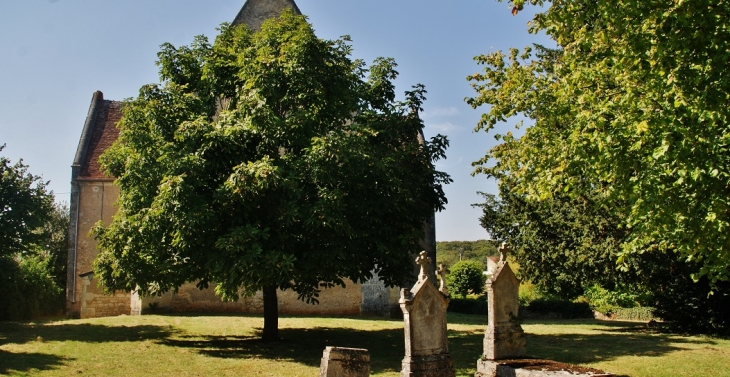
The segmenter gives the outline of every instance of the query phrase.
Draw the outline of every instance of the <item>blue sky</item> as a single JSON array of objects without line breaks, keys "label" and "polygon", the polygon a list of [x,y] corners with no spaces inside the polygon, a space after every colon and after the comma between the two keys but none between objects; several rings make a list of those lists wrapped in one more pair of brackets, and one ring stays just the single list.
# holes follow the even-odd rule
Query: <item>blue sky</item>
[{"label": "blue sky", "polygon": [[[155,60],[160,44],[167,42],[177,45],[189,44],[195,35],[205,34],[213,40],[219,23],[232,21],[245,0],[3,0],[0,4],[0,145],[7,144],[2,154],[15,162],[22,157],[34,175],[42,175],[59,200],[68,201],[70,189],[70,169],[93,92],[101,89],[106,99],[120,100],[134,96],[143,84],[159,82]],[[529,9],[512,17],[508,4],[490,0],[359,0],[296,0],[300,10],[308,16],[319,37],[331,39],[344,35],[352,36],[353,56],[369,62],[380,56],[396,58],[400,75],[395,84],[400,93],[418,83],[424,84],[428,92],[423,114],[426,136],[445,133],[451,141],[446,160],[439,163],[439,168],[451,174],[454,182],[445,189],[449,202],[445,211],[437,214],[437,241],[488,239],[488,233],[478,225],[479,211],[470,205],[481,200],[476,191],[495,192],[495,183],[483,176],[471,177],[471,162],[481,157],[495,142],[493,136],[472,131],[484,109],[472,110],[463,99],[474,94],[465,77],[481,69],[471,60],[475,55],[535,43],[548,43],[546,37],[527,34],[527,22],[532,18]]]}]

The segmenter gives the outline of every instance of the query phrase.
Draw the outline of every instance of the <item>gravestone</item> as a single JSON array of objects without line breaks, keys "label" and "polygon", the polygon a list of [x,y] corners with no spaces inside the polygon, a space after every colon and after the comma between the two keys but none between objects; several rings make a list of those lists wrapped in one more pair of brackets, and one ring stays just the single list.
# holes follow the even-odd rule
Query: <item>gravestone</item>
[{"label": "gravestone", "polygon": [[320,377],[369,377],[370,373],[370,357],[367,349],[336,347],[327,346],[324,351],[320,366]]},{"label": "gravestone", "polygon": [[391,288],[385,285],[382,279],[379,277],[376,268],[373,272],[373,277],[363,282],[361,288],[362,296],[360,308],[360,313],[365,314],[383,316],[391,316],[393,309],[400,311],[396,303],[391,309]]},{"label": "gravestone", "polygon": [[[431,261],[424,250],[415,261],[420,265],[420,272],[418,280],[412,289],[405,288],[401,290],[400,306],[404,316],[405,344],[405,356],[402,362],[401,377],[447,377],[456,376],[452,360],[448,351],[447,332],[447,320],[446,316],[449,299],[442,291],[446,291],[445,283],[441,292],[429,279],[427,266]],[[445,276],[446,270],[442,269],[439,276]]]},{"label": "gravestone", "polygon": [[526,353],[526,343],[523,331],[519,322],[519,303],[518,292],[520,283],[511,269],[506,259],[506,255],[509,250],[505,242],[500,247],[500,259],[496,267],[495,273],[487,280],[488,306],[488,324],[484,340],[484,357],[489,360],[516,358],[524,357]]},{"label": "gravestone", "polygon": [[493,274],[487,281],[488,303],[488,324],[484,339],[483,357],[477,362],[477,371],[474,377],[550,377],[561,376],[584,377],[613,377],[613,374],[596,369],[576,366],[549,360],[545,360],[526,357],[526,340],[518,319],[519,309],[518,291],[520,283],[509,266],[506,257],[509,249],[504,242],[500,248],[500,257]]},{"label": "gravestone", "polygon": [[515,359],[526,357],[526,343],[523,330],[520,325],[518,316],[519,312],[519,301],[518,296],[519,282],[510,267],[506,259],[506,255],[509,250],[505,242],[499,249],[500,257],[493,275],[487,280],[488,306],[488,323],[483,346],[483,356],[477,363],[476,377],[514,376],[514,370],[505,368],[499,373],[500,364],[494,360]]}]

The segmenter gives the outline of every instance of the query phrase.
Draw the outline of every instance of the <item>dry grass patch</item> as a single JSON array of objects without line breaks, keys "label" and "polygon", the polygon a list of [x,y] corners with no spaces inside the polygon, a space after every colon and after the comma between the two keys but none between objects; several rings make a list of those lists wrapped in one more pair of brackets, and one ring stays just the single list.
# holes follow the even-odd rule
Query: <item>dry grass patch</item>
[{"label": "dry grass patch", "polygon": [[[310,318],[288,317],[280,319],[281,343],[263,343],[258,339],[263,325],[262,318],[246,316],[123,316],[86,320],[68,320],[22,323],[0,323],[0,374],[46,376],[94,375],[130,377],[135,376],[316,376],[323,349],[329,345],[366,348],[370,350],[373,376],[399,377],[400,364],[404,351],[402,321],[362,318]],[[679,374],[690,376],[730,376],[730,340],[674,336],[650,333],[637,324],[590,321],[529,321],[523,326],[528,334],[528,351],[532,356],[585,365],[635,377],[646,376],[675,376]],[[481,353],[486,318],[449,313],[450,350],[459,376],[473,376],[477,359]]]}]

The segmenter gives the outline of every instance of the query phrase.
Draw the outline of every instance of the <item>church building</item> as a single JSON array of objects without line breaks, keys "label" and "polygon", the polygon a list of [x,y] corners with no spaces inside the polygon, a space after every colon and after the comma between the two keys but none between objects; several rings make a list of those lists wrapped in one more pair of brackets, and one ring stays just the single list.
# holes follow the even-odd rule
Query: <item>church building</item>
[{"label": "church building", "polygon": [[[169,292],[161,297],[140,297],[133,292],[118,291],[111,295],[105,295],[94,276],[92,264],[98,253],[96,241],[89,233],[93,225],[100,220],[108,224],[116,212],[116,204],[119,194],[119,188],[113,184],[115,178],[105,175],[100,166],[99,156],[119,138],[119,130],[116,126],[122,115],[122,102],[106,99],[101,91],[97,91],[93,95],[72,166],[68,262],[67,267],[66,311],[68,316],[76,318],[86,318],[121,315],[138,315],[144,312],[206,312],[263,313],[262,293],[234,302],[223,302],[215,294],[213,288],[199,290],[193,282],[182,286],[176,294]],[[338,287],[322,290],[318,305],[313,305],[297,300],[297,294],[290,290],[277,292],[279,312],[283,314],[338,315],[355,315],[365,313],[388,315],[394,310],[399,312],[397,289],[387,287],[376,277],[360,285],[346,280],[346,288]],[[245,25],[256,31],[266,19],[276,17],[289,7],[297,14],[302,14],[293,0],[247,0],[233,21],[233,25]],[[426,248],[435,260],[435,236],[427,231],[431,241]],[[429,229],[435,233],[431,223]]]}]

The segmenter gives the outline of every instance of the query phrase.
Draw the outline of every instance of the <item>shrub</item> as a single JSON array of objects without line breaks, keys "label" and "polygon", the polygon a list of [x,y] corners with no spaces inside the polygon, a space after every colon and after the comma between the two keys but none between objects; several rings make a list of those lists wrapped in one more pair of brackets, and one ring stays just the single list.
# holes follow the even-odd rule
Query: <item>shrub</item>
[{"label": "shrub", "polygon": [[452,298],[447,309],[449,312],[453,312],[467,314],[471,314],[488,315],[488,305],[486,295],[478,298]]},{"label": "shrub", "polygon": [[621,289],[609,290],[597,285],[592,285],[584,289],[584,296],[589,302],[591,306],[597,311],[606,314],[611,313],[615,313],[619,310],[629,308],[633,308],[638,306],[638,302],[643,299],[639,294],[633,293],[626,289]]},{"label": "shrub", "polygon": [[483,266],[479,262],[471,260],[464,260],[456,263],[450,268],[451,272],[447,277],[447,283],[450,290],[455,294],[457,294],[465,298],[468,293],[481,294],[484,290],[486,279],[486,277],[483,273]]},{"label": "shrub", "polygon": [[4,303],[0,308],[0,320],[18,320],[35,318],[40,316],[57,314],[61,312],[63,307],[63,289],[54,281],[49,264],[50,260],[37,255],[21,256],[15,258],[0,258],[0,267],[4,272],[2,279],[2,289],[0,289],[0,301]]},{"label": "shrub", "polygon": [[590,306],[584,302],[575,302],[564,300],[545,298],[532,301],[523,309],[523,316],[528,317],[532,316],[549,317],[554,317],[566,319],[589,318],[593,318],[593,312]]},{"label": "shrub", "polygon": [[632,308],[617,308],[611,313],[614,319],[619,320],[644,321],[649,321],[655,318],[653,314],[656,308],[648,307],[634,307]]}]

